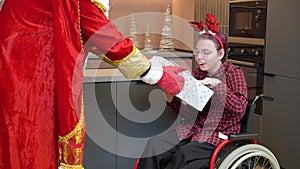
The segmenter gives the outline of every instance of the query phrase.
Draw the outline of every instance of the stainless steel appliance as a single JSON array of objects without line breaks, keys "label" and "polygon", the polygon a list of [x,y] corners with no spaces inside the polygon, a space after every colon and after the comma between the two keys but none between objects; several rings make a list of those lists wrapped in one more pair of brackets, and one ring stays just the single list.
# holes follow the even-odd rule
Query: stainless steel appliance
[{"label": "stainless steel appliance", "polygon": [[233,0],[229,2],[229,41],[236,43],[240,43],[242,40],[242,43],[264,45],[265,33],[266,29],[267,7],[266,9],[267,4],[266,0]]}]

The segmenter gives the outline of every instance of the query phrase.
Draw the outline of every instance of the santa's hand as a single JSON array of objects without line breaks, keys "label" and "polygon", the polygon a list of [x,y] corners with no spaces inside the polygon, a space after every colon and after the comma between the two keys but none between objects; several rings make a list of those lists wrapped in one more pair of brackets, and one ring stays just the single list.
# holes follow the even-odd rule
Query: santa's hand
[{"label": "santa's hand", "polygon": [[156,84],[158,85],[167,93],[174,95],[179,94],[182,89],[184,85],[184,78],[180,75],[177,74],[183,71],[187,69],[186,68],[178,66],[163,66],[159,63],[156,61],[152,59],[150,59],[151,63],[151,67],[147,74],[141,78],[143,81],[149,84]]},{"label": "santa's hand", "polygon": [[157,83],[165,92],[172,95],[176,95],[181,92],[182,89],[184,85],[184,77],[178,74],[179,73],[186,70],[186,68],[178,66],[163,66],[163,70],[164,72],[162,77]]}]

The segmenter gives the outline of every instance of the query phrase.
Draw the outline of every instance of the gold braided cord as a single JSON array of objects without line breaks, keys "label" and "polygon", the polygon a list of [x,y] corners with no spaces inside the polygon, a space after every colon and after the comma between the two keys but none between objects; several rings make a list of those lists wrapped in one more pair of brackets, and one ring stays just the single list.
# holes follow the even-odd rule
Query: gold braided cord
[{"label": "gold braided cord", "polygon": [[97,0],[91,0],[91,2],[93,2],[103,13],[107,11],[107,10],[104,5]]},{"label": "gold braided cord", "polygon": [[80,37],[80,41],[82,45],[83,43],[82,32],[80,24],[81,24],[80,15],[81,11],[80,10],[80,1],[78,0],[78,17],[79,15],[78,20],[78,25]]}]

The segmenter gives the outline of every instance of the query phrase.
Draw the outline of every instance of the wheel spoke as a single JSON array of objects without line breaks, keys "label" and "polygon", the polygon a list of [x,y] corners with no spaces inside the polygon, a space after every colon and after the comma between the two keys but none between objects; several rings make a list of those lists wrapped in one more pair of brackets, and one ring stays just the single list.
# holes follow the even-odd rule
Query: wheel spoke
[{"label": "wheel spoke", "polygon": [[268,169],[272,169],[272,165],[270,164],[269,159],[264,158],[262,165],[262,169],[266,169],[264,168]]},{"label": "wheel spoke", "polygon": [[260,145],[254,144],[249,144],[240,147],[236,149],[227,156],[218,167],[218,169],[224,168],[228,169],[280,169],[280,167],[276,158],[271,151],[264,147]]}]

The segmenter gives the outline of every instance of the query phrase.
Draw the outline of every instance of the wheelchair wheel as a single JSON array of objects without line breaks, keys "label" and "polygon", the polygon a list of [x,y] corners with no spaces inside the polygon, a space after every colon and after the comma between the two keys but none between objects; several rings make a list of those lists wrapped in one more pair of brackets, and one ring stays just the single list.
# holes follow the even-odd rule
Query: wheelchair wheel
[{"label": "wheelchair wheel", "polygon": [[267,169],[265,168],[272,169],[280,169],[279,163],[273,153],[265,147],[257,144],[249,144],[240,147],[236,149],[227,156],[222,162],[219,166],[218,169]]}]

